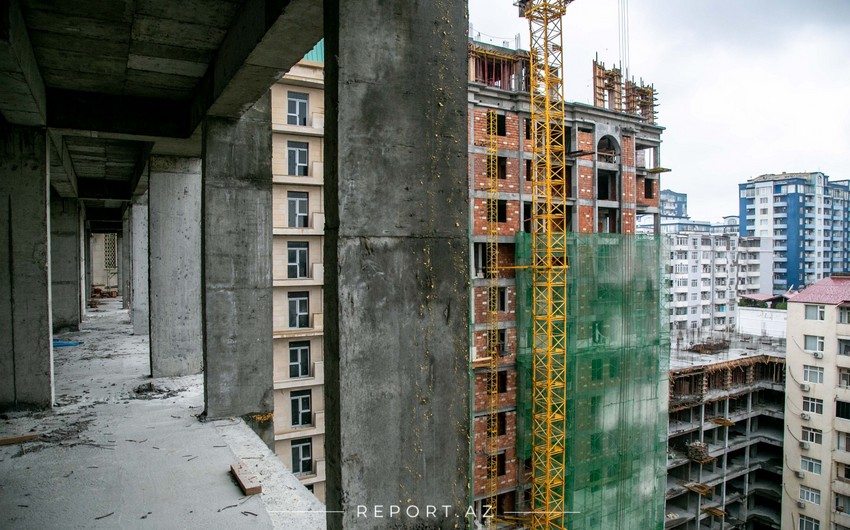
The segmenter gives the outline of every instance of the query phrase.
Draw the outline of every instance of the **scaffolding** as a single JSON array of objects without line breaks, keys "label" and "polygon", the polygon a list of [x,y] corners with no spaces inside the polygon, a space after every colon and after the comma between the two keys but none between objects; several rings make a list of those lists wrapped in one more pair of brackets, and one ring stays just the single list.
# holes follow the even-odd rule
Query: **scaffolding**
[{"label": "scaffolding", "polygon": [[[487,350],[489,371],[487,381],[488,412],[487,423],[488,440],[487,463],[487,493],[489,508],[496,515],[498,503],[498,378],[500,340],[499,342],[499,310],[498,237],[499,233],[498,208],[498,117],[495,111],[487,111],[487,131],[488,135],[487,158],[488,193],[487,208],[487,240],[486,249],[489,280],[488,284],[487,331]],[[495,528],[495,517],[487,518],[489,528]]]},{"label": "scaffolding", "polygon": [[[612,529],[616,530],[663,529],[666,482],[666,461],[669,334],[663,294],[665,284],[658,266],[664,247],[660,237],[613,234],[569,234],[565,237],[569,265],[565,304],[572,309],[566,317],[567,356],[565,413],[566,425],[562,443],[566,458],[562,472],[565,512],[561,527],[575,530]],[[517,446],[519,459],[532,456],[537,419],[532,413],[535,391],[532,367],[535,361],[531,269],[517,269],[517,331],[518,335]],[[517,264],[521,266],[532,261],[531,235],[516,235]]]}]

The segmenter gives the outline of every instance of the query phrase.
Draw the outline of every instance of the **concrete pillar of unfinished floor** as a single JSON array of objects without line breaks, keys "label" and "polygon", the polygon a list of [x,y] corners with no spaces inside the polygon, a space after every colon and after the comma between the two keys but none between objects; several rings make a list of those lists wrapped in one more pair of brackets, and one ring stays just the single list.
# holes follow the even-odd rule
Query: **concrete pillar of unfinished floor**
[{"label": "concrete pillar of unfinished floor", "polygon": [[272,191],[270,97],[265,95],[239,119],[208,117],[203,126],[203,277],[205,412],[207,417],[241,416],[247,420],[268,445],[273,444],[272,290]]},{"label": "concrete pillar of unfinished floor", "polygon": [[130,260],[131,246],[131,225],[129,217],[130,214],[129,209],[124,213],[122,220],[121,255],[121,261],[119,267],[120,276],[121,280],[119,289],[122,297],[122,308],[129,309],[131,301],[131,290],[130,286],[132,281],[131,274]]},{"label": "concrete pillar of unfinished floor", "polygon": [[50,215],[51,281],[52,315],[52,328],[54,332],[78,330],[82,318],[81,311],[82,268],[80,221],[80,207],[77,199],[60,197],[55,191],[51,193]]},{"label": "concrete pillar of unfinished floor", "polygon": [[132,283],[131,304],[131,317],[134,335],[149,335],[149,303],[148,246],[149,242],[148,233],[148,193],[135,199],[131,206],[131,277]]},{"label": "concrete pillar of unfinished floor", "polygon": [[153,377],[179,376],[200,373],[203,365],[201,298],[201,160],[197,158],[166,156],[152,156],[150,160],[148,208],[150,345],[151,373]]},{"label": "concrete pillar of unfinished floor", "polygon": [[[326,219],[325,270],[338,272],[325,277],[326,448],[328,528],[464,528],[469,495],[468,263],[466,89],[466,0],[411,2],[404,0],[326,0],[325,25],[326,67]],[[402,504],[419,508],[393,521],[375,516],[373,508]],[[440,506],[435,515],[426,514],[425,506]],[[365,507],[372,516],[359,516],[358,507]]]},{"label": "concrete pillar of unfinished floor", "polygon": [[0,361],[0,408],[16,408],[28,406],[45,407],[52,405],[53,395],[49,219],[49,169],[45,129],[0,125]]}]

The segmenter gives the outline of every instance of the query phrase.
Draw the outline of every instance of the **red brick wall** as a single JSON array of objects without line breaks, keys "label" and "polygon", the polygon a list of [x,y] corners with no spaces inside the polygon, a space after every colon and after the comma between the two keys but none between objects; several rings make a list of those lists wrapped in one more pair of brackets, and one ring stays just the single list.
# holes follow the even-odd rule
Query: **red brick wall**
[{"label": "red brick wall", "polygon": [[[474,304],[474,322],[481,323],[488,321],[489,295],[489,287],[482,287],[473,288]],[[515,301],[516,295],[516,288],[513,286],[507,286],[507,311],[497,313],[501,322],[514,322],[516,317],[516,305]]]},{"label": "red brick wall", "polygon": [[[504,113],[497,111],[500,114],[505,114],[505,128],[506,136],[498,136],[498,149],[519,150],[519,134],[523,133],[519,116],[514,113]],[[482,147],[489,147],[489,136],[487,133],[487,109],[473,109],[469,119],[473,120],[474,145]]]},{"label": "red brick wall", "polygon": [[[502,365],[516,363],[516,328],[507,328],[505,331],[505,351],[506,355],[499,357],[499,364]],[[472,336],[473,343],[475,347],[476,358],[487,357],[487,331],[476,331]],[[483,322],[477,322],[480,324]]]},{"label": "red brick wall", "polygon": [[591,167],[580,166],[577,168],[578,172],[578,189],[577,191],[579,199],[594,199],[593,188],[594,184],[593,171]]},{"label": "red brick wall", "polygon": [[[514,193],[519,193],[520,166],[523,162],[515,158],[509,157],[505,157],[507,170],[505,179],[497,179],[498,183],[499,192]],[[488,173],[488,163],[486,154],[476,154],[471,157],[474,158],[474,190],[488,190],[490,185]]]},{"label": "red brick wall", "polygon": [[595,230],[593,219],[594,212],[593,207],[578,205],[578,233],[593,233]]},{"label": "red brick wall", "polygon": [[[507,201],[506,208],[507,215],[505,223],[499,223],[498,232],[499,236],[511,236],[521,229],[520,223],[521,207],[519,201]],[[482,198],[474,198],[473,203],[474,229],[473,230],[474,235],[487,235],[488,231],[487,210],[487,200]],[[511,265],[513,263],[505,263]]]},{"label": "red brick wall", "polygon": [[[480,412],[489,410],[489,396],[487,392],[487,382],[489,375],[489,371],[481,371],[473,374],[474,380],[474,401],[473,408],[474,412]],[[516,370],[512,367],[508,367],[506,371],[507,375],[507,392],[499,394],[499,407],[515,407],[516,399]],[[480,430],[476,427],[476,433],[484,432],[486,435],[486,429]]]},{"label": "red brick wall", "polygon": [[[510,447],[505,449],[506,458],[505,475],[498,477],[498,489],[516,487],[517,481],[517,470],[518,464],[515,447]],[[474,495],[479,496],[487,493],[487,460],[486,453],[478,454],[476,453],[474,461]]]}]

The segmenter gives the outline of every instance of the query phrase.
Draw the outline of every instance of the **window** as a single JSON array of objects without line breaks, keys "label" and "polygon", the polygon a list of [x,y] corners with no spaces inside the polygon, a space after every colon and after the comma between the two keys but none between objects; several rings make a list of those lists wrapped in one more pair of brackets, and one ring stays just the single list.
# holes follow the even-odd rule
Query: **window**
[{"label": "window", "polygon": [[494,206],[493,201],[489,200],[487,202],[487,218],[488,222],[493,221],[492,215],[496,215],[496,222],[502,223],[507,221],[507,200],[497,200]]},{"label": "window", "polygon": [[822,444],[822,440],[823,436],[822,430],[806,427],[802,427],[802,433],[801,440],[803,441],[810,442],[816,444]]},{"label": "window", "polygon": [[493,287],[488,289],[488,305],[490,311],[494,311],[503,312],[507,310],[507,287]]},{"label": "window", "polygon": [[497,385],[498,393],[507,393],[507,371],[499,371],[497,377]]},{"label": "window", "polygon": [[818,414],[823,414],[823,400],[815,398],[803,397],[803,411]]},{"label": "window", "polygon": [[533,179],[532,159],[526,159],[525,162],[525,180],[531,182]]},{"label": "window", "polygon": [[[506,119],[505,115],[496,113],[495,111],[487,111],[487,122],[486,126],[488,135],[506,136]],[[495,125],[492,119],[493,115],[495,115]],[[493,125],[497,128],[494,130],[492,129]]]},{"label": "window", "polygon": [[844,368],[839,368],[839,388],[850,388],[850,369]]},{"label": "window", "polygon": [[812,351],[823,352],[824,348],[824,338],[821,336],[817,336],[805,335],[804,338],[805,342],[804,346],[806,351]]},{"label": "window", "polygon": [[294,228],[306,228],[308,225],[308,192],[296,192],[292,191],[287,193],[288,215],[288,226]]},{"label": "window", "polygon": [[602,359],[593,359],[592,361],[591,372],[592,380],[602,380]]},{"label": "window", "polygon": [[506,340],[506,329],[497,329],[497,341],[498,355],[503,356],[507,355]]},{"label": "window", "polygon": [[825,309],[823,305],[805,305],[805,320],[824,320],[825,313]]},{"label": "window", "polygon": [[843,512],[845,513],[850,512],[850,497],[842,494],[836,494],[836,511]]},{"label": "window", "polygon": [[291,241],[287,243],[288,259],[288,278],[307,278],[308,252],[308,242],[295,242]]},{"label": "window", "polygon": [[801,467],[802,471],[806,472],[821,475],[822,465],[821,460],[804,456],[801,459]]},{"label": "window", "polygon": [[850,340],[842,339],[838,339],[838,355],[850,356]]},{"label": "window", "polygon": [[619,376],[619,358],[613,357],[609,359],[609,377],[615,378]]},{"label": "window", "polygon": [[841,463],[837,463],[837,478],[842,481],[846,482],[850,481],[850,465]]},{"label": "window", "polygon": [[312,473],[312,442],[310,438],[304,439],[296,439],[291,441],[292,465],[292,472],[295,474],[303,474]]},{"label": "window", "polygon": [[290,364],[289,365],[289,378],[295,378],[308,377],[310,365],[310,341],[291,341],[289,345]]},{"label": "window", "polygon": [[499,412],[499,413],[487,417],[487,426],[488,436],[495,432],[498,437],[506,434],[507,412]]},{"label": "window", "polygon": [[288,167],[288,175],[304,176],[308,176],[308,143],[305,142],[287,141]]},{"label": "window", "polygon": [[117,269],[117,233],[108,233],[104,235],[104,269]]},{"label": "window", "polygon": [[806,502],[813,503],[811,504],[819,505],[821,496],[820,491],[816,489],[800,485],[800,499]]},{"label": "window", "polygon": [[823,383],[824,379],[824,367],[817,367],[808,365],[804,365],[804,380],[808,382],[815,383]]},{"label": "window", "polygon": [[309,328],[309,292],[288,292],[289,314],[289,328]]},{"label": "window", "polygon": [[496,475],[498,476],[502,476],[506,474],[506,454],[503,452],[498,454],[494,457],[489,455],[487,457],[487,465],[488,463],[487,473],[488,477],[492,477],[492,473],[495,467]]},{"label": "window", "polygon": [[816,519],[807,516],[801,515],[799,517],[799,523],[798,530],[820,530],[820,521]]},{"label": "window", "polygon": [[844,324],[850,324],[850,306],[843,306],[839,308],[839,323]]},{"label": "window", "polygon": [[531,139],[532,133],[532,127],[531,120],[527,118],[525,120],[524,118],[525,135],[525,139]]},{"label": "window", "polygon": [[849,453],[850,453],[850,432],[846,432],[836,431],[838,435],[838,442],[837,446],[839,451],[843,451]]},{"label": "window", "polygon": [[289,91],[288,94],[288,100],[287,123],[291,125],[307,125],[308,102],[309,98],[308,94]]},{"label": "window", "polygon": [[850,402],[846,402],[838,400],[836,402],[836,417],[844,419],[850,419]]},{"label": "window", "polygon": [[311,396],[311,390],[302,390],[298,391],[292,391],[290,395],[291,407],[291,415],[292,427],[303,427],[312,425]]}]

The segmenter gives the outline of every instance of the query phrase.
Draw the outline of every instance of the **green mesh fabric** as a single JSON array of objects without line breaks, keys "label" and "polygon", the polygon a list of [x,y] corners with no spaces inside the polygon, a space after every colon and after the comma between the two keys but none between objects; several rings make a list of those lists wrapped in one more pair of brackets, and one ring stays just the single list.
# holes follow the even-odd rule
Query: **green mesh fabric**
[{"label": "green mesh fabric", "polygon": [[[666,471],[667,414],[669,351],[669,334],[663,292],[667,288],[661,264],[663,244],[659,237],[612,234],[569,234],[568,239],[569,276],[568,283],[568,392],[565,493],[566,511],[577,512],[566,516],[566,527],[572,530],[632,530],[663,529]],[[531,457],[531,273],[519,268],[517,275],[518,392],[517,399],[517,448],[521,459]],[[532,240],[527,233],[516,236],[517,265],[529,264]]]}]

